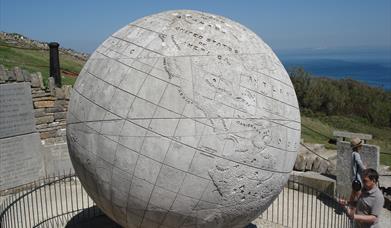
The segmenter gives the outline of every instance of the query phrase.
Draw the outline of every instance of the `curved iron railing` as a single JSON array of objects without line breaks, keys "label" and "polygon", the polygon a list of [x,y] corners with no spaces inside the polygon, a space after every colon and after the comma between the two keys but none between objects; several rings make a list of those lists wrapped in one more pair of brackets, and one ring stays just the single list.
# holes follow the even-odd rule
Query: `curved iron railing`
[{"label": "curved iron railing", "polygon": [[[99,210],[83,188],[78,179],[74,174],[63,175],[50,177],[37,181],[17,189],[24,189],[7,197],[0,206],[0,228],[29,227],[73,227],[69,224],[75,224],[97,216],[103,216],[103,213]],[[334,227],[351,227],[350,221],[344,212],[344,209],[336,202],[334,197],[305,184],[298,182],[291,178],[282,192],[273,203],[257,220],[272,223],[276,226],[301,228]]]}]

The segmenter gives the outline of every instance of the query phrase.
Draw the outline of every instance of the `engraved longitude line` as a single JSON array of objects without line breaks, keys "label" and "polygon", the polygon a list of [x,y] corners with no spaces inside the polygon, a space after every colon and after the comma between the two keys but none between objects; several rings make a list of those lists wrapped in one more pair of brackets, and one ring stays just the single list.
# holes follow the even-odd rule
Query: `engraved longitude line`
[{"label": "engraved longitude line", "polygon": [[[116,158],[117,160],[117,154],[119,142],[120,139],[118,134],[118,141],[116,145],[116,147],[114,151],[114,161],[113,161],[114,163]],[[114,169],[114,164],[112,164],[112,169],[110,182],[110,186],[112,186],[113,177]],[[112,86],[117,90],[118,90],[118,86],[113,85],[109,83],[105,80],[101,79],[106,83],[107,83]],[[124,121],[120,129],[119,133],[120,135],[125,124],[125,121]],[[119,86],[124,79],[125,79],[126,75],[127,74],[124,74],[120,81]],[[133,99],[132,103],[129,107],[128,113],[131,108],[133,104],[135,99]],[[111,187],[111,199],[113,196],[113,192]],[[114,208],[113,203],[111,202],[112,211]],[[136,55],[139,56],[142,52],[142,51]],[[115,92],[114,92],[111,100],[113,99]],[[105,115],[106,116],[108,112],[106,112]],[[101,129],[103,125],[102,123],[101,127]],[[130,190],[130,186],[129,184],[129,188]],[[130,46],[130,44],[127,45]],[[134,59],[133,63],[135,61]],[[137,94],[139,92],[138,90]],[[127,71],[128,73],[128,68]],[[143,82],[142,85],[144,82],[143,80]],[[140,90],[141,86],[139,89]],[[131,179],[130,182],[132,181]],[[110,57],[109,59],[111,59]]]},{"label": "engraved longitude line", "polygon": [[[118,139],[118,140],[115,151],[115,159],[117,158],[116,156],[119,144],[120,139],[120,135]],[[141,85],[138,89],[137,94],[138,94],[145,82],[147,77],[145,77],[144,80]],[[126,116],[128,115],[132,107],[134,102],[137,99],[133,99],[132,103],[129,107],[129,109]],[[119,134],[119,135],[121,134],[124,126],[126,122],[125,120],[120,129]],[[130,182],[132,183],[133,181],[133,177],[132,175]],[[126,219],[126,223],[128,224],[127,217]],[[130,184],[128,192],[129,190],[130,192],[130,188],[131,184]],[[128,211],[126,208],[126,214],[128,213]],[[96,77],[96,76],[91,73],[90,74],[92,75]],[[129,191],[127,197],[128,198],[129,196]],[[128,203],[126,207],[127,209],[129,205],[128,206]],[[138,160],[139,156],[137,156],[137,160]],[[142,50],[141,52],[138,54],[141,54]],[[104,81],[107,83],[106,81],[102,79]],[[111,180],[112,182],[112,178],[111,176]],[[118,89],[117,85],[116,88]],[[111,111],[110,112],[113,114]],[[137,161],[136,162],[137,165]],[[134,171],[133,172],[134,174]]]},{"label": "engraved longitude line", "polygon": [[[194,211],[202,200],[201,200],[207,189],[209,185],[209,184],[213,181],[209,180],[202,192],[200,197],[201,198],[197,199],[197,202],[194,207],[192,207],[191,211]],[[187,217],[191,216],[191,212],[190,214],[185,216],[182,223],[179,227],[182,227],[186,222]],[[198,223],[198,218],[199,217],[195,216],[197,220],[197,225]],[[218,206],[220,206],[220,204],[218,204],[212,203]],[[206,202],[205,200],[204,202]],[[197,212],[198,214],[198,211]]]},{"label": "engraved longitude line", "polygon": [[[164,164],[165,165],[166,165],[165,160],[170,149],[172,144],[173,140],[170,140],[170,142],[166,152],[163,159],[163,162],[158,162],[162,165],[161,166],[158,173],[157,177],[154,184],[153,183],[153,188],[150,195],[147,204],[147,208],[150,203],[151,198],[156,186],[157,186],[158,179],[162,170]],[[179,120],[176,124],[175,130],[174,130],[172,138],[175,135],[180,122]],[[168,86],[167,84],[165,90],[160,98],[159,102],[157,103],[160,104],[161,102],[163,97]],[[145,218],[146,210],[145,210],[142,217],[142,221]],[[183,113],[186,107],[186,103],[183,108],[182,113]],[[155,112],[153,116],[155,116],[156,112],[156,109]],[[175,201],[174,199],[173,203]],[[164,219],[161,220],[164,221]],[[175,198],[176,200],[176,197]]]},{"label": "engraved longitude line", "polygon": [[[132,171],[131,183],[129,189],[127,198],[128,196],[128,199],[130,195],[130,191],[133,184],[133,180],[135,175],[135,170],[137,166],[140,156],[141,153],[140,152],[136,152],[139,154],[136,161],[133,172]],[[139,97],[138,95],[144,85],[146,80],[150,77],[150,75],[147,71],[146,76],[143,82],[139,88],[136,95]],[[128,116],[136,99],[136,97],[133,101],[133,102],[128,111],[126,116]],[[140,148],[142,148],[142,146],[145,140],[145,136],[147,133],[147,131],[146,131]],[[151,120],[148,126],[149,127],[152,120]],[[158,61],[156,60],[155,64],[157,64]],[[127,205],[127,209],[129,207],[128,203]],[[150,43],[151,43],[154,41],[152,40]],[[152,70],[153,69],[149,70],[152,71]],[[125,121],[126,123],[126,118]],[[123,126],[124,127],[125,123]],[[122,133],[122,128],[121,131]],[[128,202],[129,204],[129,199]],[[128,220],[127,223],[128,225]]]},{"label": "engraved longitude line", "polygon": [[[157,176],[155,181],[153,184],[152,182],[153,186],[150,196],[149,194],[149,197],[146,205],[146,209],[150,203],[151,198],[154,190],[156,186],[156,184],[162,168],[163,167],[163,163],[159,161],[160,165],[161,165]],[[160,98],[159,99],[158,103],[159,105],[168,87],[168,84],[166,84],[163,92]],[[144,210],[143,214],[141,218],[141,223],[142,223],[145,217],[145,214],[147,210]],[[158,108],[158,106],[157,105],[154,111],[153,116],[155,116],[157,112]],[[143,140],[140,148],[142,148],[144,144],[145,141],[145,137]],[[148,129],[150,129],[150,126],[152,122],[152,120],[151,120],[147,128]],[[167,155],[168,151],[166,151],[165,156]],[[170,146],[171,144],[172,140],[171,142],[170,140]],[[169,145],[168,149],[170,147]],[[140,153],[141,155],[141,150]]]},{"label": "engraved longitude line", "polygon": [[[176,193],[175,191],[175,197],[171,204],[169,208],[168,213],[166,213],[164,217],[159,225],[159,226],[163,224],[165,220],[166,217],[171,210],[171,209],[173,205],[176,200],[180,190],[180,187],[179,189]],[[169,150],[172,144],[172,141],[170,141],[170,144],[163,160],[163,165],[167,165],[165,162],[167,154],[168,154],[168,150]],[[173,138],[176,134],[176,132],[178,128],[180,120],[178,122],[175,129],[173,133]],[[184,172],[185,174],[182,180],[181,185],[182,185],[184,180],[186,176],[186,172]],[[187,105],[186,103],[183,108],[182,113],[183,114],[186,108],[186,104]],[[160,174],[161,169],[159,172],[158,178]],[[162,169],[163,166],[160,168]],[[157,182],[158,180],[155,181]],[[156,187],[156,182],[155,184]],[[152,191],[153,193],[153,190]],[[149,205],[149,202],[148,203]]]}]

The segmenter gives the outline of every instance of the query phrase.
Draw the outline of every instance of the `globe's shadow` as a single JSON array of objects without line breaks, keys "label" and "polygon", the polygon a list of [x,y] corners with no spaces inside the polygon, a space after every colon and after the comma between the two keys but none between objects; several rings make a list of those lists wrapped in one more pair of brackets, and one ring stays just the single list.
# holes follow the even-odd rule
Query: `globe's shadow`
[{"label": "globe's shadow", "polygon": [[[98,207],[94,206],[84,210],[72,217],[72,219],[68,221],[68,222],[65,227],[66,228],[122,228],[122,227],[112,220],[101,211]],[[244,227],[245,228],[256,228],[257,226],[252,223],[251,223]],[[160,212],[155,212],[158,213]]]},{"label": "globe's shadow", "polygon": [[66,228],[122,228],[121,226],[116,223],[103,213],[98,207],[94,206],[84,210],[72,217],[72,219],[68,221],[68,222],[65,227]]}]

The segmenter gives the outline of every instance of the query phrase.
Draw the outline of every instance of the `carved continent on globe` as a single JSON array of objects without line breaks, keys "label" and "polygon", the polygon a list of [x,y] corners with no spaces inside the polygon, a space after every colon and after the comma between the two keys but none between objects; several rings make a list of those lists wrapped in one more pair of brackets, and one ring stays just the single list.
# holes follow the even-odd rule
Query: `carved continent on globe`
[{"label": "carved continent on globe", "polygon": [[124,227],[243,227],[248,224],[267,208],[278,195],[286,183],[295,161],[300,137],[300,113],[294,89],[286,71],[271,49],[254,33],[242,25],[223,17],[197,11],[179,10],[165,12],[142,18],[124,27],[105,40],[91,56],[76,81],[69,106],[67,132],[69,150],[75,170],[86,190],[100,208],[110,217]]}]

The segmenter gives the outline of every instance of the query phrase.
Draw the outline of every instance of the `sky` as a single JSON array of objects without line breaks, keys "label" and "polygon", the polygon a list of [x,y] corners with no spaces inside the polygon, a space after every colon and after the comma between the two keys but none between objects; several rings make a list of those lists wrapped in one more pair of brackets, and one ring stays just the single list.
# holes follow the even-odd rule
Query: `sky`
[{"label": "sky", "polygon": [[141,17],[168,10],[177,9],[191,9],[220,15],[234,20],[246,26],[255,32],[276,51],[284,51],[305,49],[320,50],[330,50],[353,49],[359,48],[389,50],[391,56],[391,0],[295,0],[266,0],[260,1],[240,0],[236,1],[226,0],[153,0],[132,1],[128,0],[65,0],[0,0],[0,31],[21,33],[29,38],[48,42],[57,41],[63,47],[91,53],[109,36],[127,24]]}]

